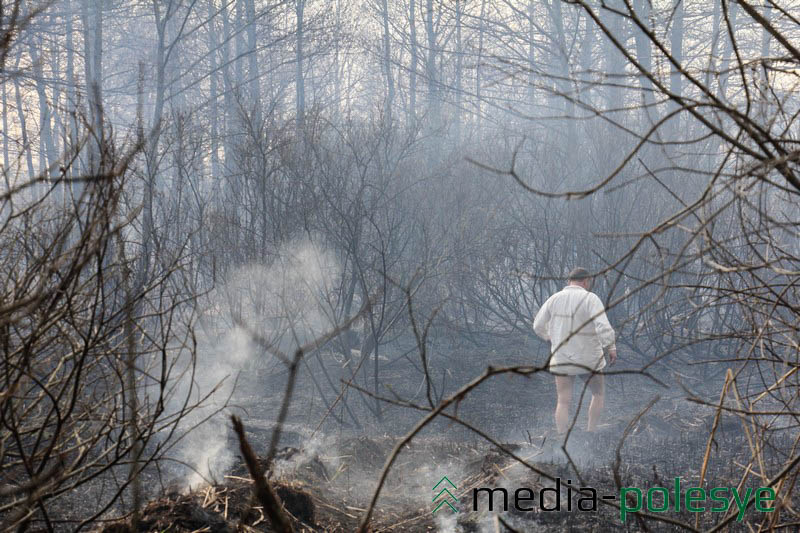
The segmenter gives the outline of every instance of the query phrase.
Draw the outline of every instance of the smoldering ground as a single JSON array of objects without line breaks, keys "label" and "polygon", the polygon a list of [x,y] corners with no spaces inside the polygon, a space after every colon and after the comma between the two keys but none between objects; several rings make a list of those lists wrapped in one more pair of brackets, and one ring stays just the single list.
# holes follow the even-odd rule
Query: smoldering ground
[{"label": "smoldering ground", "polygon": [[[627,486],[660,485],[664,479],[696,473],[703,464],[708,435],[716,419],[713,407],[685,401],[689,394],[712,399],[725,382],[721,371],[704,376],[677,375],[664,366],[657,376],[672,386],[666,388],[642,375],[609,376],[602,438],[590,443],[579,441],[579,430],[585,425],[588,394],[580,402],[581,387],[574,388],[575,439],[553,443],[554,383],[548,374],[494,376],[473,391],[451,412],[547,475],[526,468],[463,425],[440,417],[403,448],[389,473],[375,509],[374,525],[403,532],[434,526],[441,531],[493,531],[498,522],[486,509],[470,512],[471,490],[477,487],[547,487],[549,477],[581,479],[599,489],[615,490],[615,469]],[[272,263],[241,268],[209,296],[198,324],[196,366],[176,383],[181,396],[204,400],[204,407],[191,413],[179,429],[186,434],[172,448],[161,479],[148,470],[147,497],[153,500],[150,524],[178,525],[174,504],[190,502],[209,516],[226,520],[225,493],[238,502],[239,515],[230,510],[231,524],[238,520],[258,529],[267,527],[249,496],[250,484],[229,425],[228,413],[241,415],[251,444],[258,454],[266,454],[285,391],[287,367],[264,346],[290,354],[295,347],[331,329],[340,320],[331,313],[330,289],[343,281],[340,266],[322,241],[306,240],[288,245]],[[304,518],[325,531],[353,531],[366,509],[393,445],[420,419],[420,411],[383,402],[377,414],[373,398],[345,385],[351,380],[363,388],[371,376],[359,363],[357,351],[346,352],[335,341],[305,355],[270,478],[293,503],[289,509],[299,513],[303,502],[314,501],[314,512]],[[431,396],[444,398],[492,365],[525,364],[543,361],[545,347],[519,342],[494,343],[492,351],[452,343],[452,338],[435,335],[426,340]],[[380,390],[387,396],[425,405],[427,387],[418,345],[407,340],[386,345],[379,356],[383,365]],[[730,414],[721,415],[712,445],[718,459],[709,460],[706,480],[726,487],[748,464],[749,448],[740,428],[743,422]],[[524,530],[559,530],[567,525],[612,529],[618,526],[616,509],[601,507],[595,515],[560,513],[503,513],[503,520]],[[432,487],[445,474],[455,483],[460,513],[432,515]],[[163,486],[177,482],[184,496],[164,496]],[[783,459],[773,450],[766,450],[765,463]],[[637,418],[650,399],[661,397],[641,418]],[[635,361],[622,361],[617,369],[635,368]],[[200,529],[212,522],[188,522]],[[364,324],[352,329],[363,337]]]},{"label": "smoldering ground", "polygon": [[[470,511],[474,487],[547,487],[553,477],[582,479],[602,490],[615,491],[615,470],[630,485],[646,486],[697,470],[704,461],[705,437],[714,420],[713,411],[699,406],[641,376],[609,376],[607,413],[596,441],[580,440],[589,394],[579,403],[581,388],[574,390],[575,429],[570,441],[553,443],[552,420],[554,387],[548,374],[535,374],[530,377],[502,376],[481,386],[460,405],[458,415],[540,471],[533,471],[496,449],[467,428],[443,419],[434,422],[401,450],[382,488],[373,523],[400,531],[415,531],[422,527],[436,527],[440,531],[493,531],[497,524],[496,511]],[[326,288],[337,282],[338,268],[320,245],[306,242],[287,248],[287,258],[268,267],[251,267],[236,274],[222,290],[204,319],[202,339],[207,342],[198,365],[202,370],[194,383],[200,396],[218,386],[222,378],[236,376],[214,392],[226,401],[207,406],[214,413],[185,437],[176,455],[192,468],[183,471],[181,481],[191,494],[205,494],[203,505],[223,513],[220,500],[209,503],[208,491],[227,491],[230,484],[247,478],[225,415],[231,411],[242,415],[250,442],[258,453],[265,453],[274,429],[287,375],[282,363],[264,351],[253,339],[258,334],[286,351],[334,326],[327,312]],[[269,474],[277,486],[306,495],[314,503],[313,521],[326,531],[353,529],[367,507],[385,462],[398,438],[418,420],[418,411],[386,404],[376,421],[371,399],[343,386],[351,366],[342,364],[346,357],[329,346],[309,355],[297,383],[277,456]],[[520,528],[557,529],[566,524],[592,524],[614,529],[618,510],[602,506],[595,515],[501,512],[503,520]],[[459,387],[496,359],[527,361],[524,346],[509,346],[491,356],[479,351],[463,352],[461,367],[447,369],[450,384],[436,394]],[[389,352],[387,360],[396,363],[383,375],[386,389],[410,399],[421,398],[419,367],[403,356]],[[433,485],[444,475],[456,482],[459,513],[432,515]],[[713,446],[728,448],[727,457],[748,457],[733,417],[725,415]],[[710,462],[706,479],[731,479],[738,471],[730,463]],[[327,402],[320,396],[324,373],[339,377],[340,397],[335,401],[332,388]],[[654,407],[638,419],[643,404],[661,394]],[[433,340],[432,358],[442,340]],[[251,525],[265,522],[248,515]]]},{"label": "smoldering ground", "polygon": [[[471,512],[471,489],[480,486],[504,487],[511,491],[523,486],[547,487],[547,475],[578,478],[588,475],[601,487],[611,490],[618,445],[623,469],[635,480],[648,483],[693,471],[702,461],[703,437],[686,437],[688,428],[708,428],[710,412],[695,405],[688,411],[684,396],[673,394],[642,376],[608,376],[606,416],[598,440],[588,441],[582,432],[590,395],[577,386],[573,392],[574,426],[569,441],[559,441],[553,430],[554,387],[551,376],[540,372],[529,377],[500,376],[481,385],[459,405],[458,415],[540,471],[536,473],[494,448],[466,427],[443,419],[435,421],[401,450],[382,488],[375,513],[377,523],[412,531],[426,523],[445,531],[489,531],[497,525],[492,512]],[[272,263],[240,269],[208,297],[198,328],[197,370],[180,383],[196,399],[207,398],[203,407],[191,413],[181,429],[187,431],[171,454],[182,467],[171,469],[171,478],[192,495],[247,477],[227,417],[232,411],[243,418],[249,441],[257,453],[265,454],[273,433],[288,374],[284,363],[269,350],[290,354],[298,346],[335,327],[331,289],[342,282],[340,266],[321,241],[305,240],[287,245]],[[417,411],[386,403],[376,420],[372,399],[346,386],[347,381],[364,382],[358,373],[357,350],[345,355],[335,342],[305,355],[270,476],[277,482],[308,493],[341,514],[325,516],[324,506],[316,505],[319,520],[353,525],[366,509],[393,445],[420,417]],[[441,396],[473,378],[492,362],[531,364],[530,347],[510,344],[490,353],[464,350],[459,366],[433,370],[433,394]],[[417,364],[419,353],[404,353],[397,347],[384,351],[384,360],[392,365],[382,376],[382,389],[413,403],[425,398],[424,375]],[[456,482],[460,515],[432,514],[432,487],[444,475]],[[511,509],[503,518],[510,523],[549,522],[567,519],[565,514],[517,516]],[[659,393],[662,397],[656,408],[637,421],[642,404]],[[431,338],[430,358],[447,347],[446,339]],[[724,475],[722,464],[712,464],[708,475]],[[613,512],[604,508],[598,512],[611,524]],[[725,431],[736,422],[725,417]],[[715,446],[727,441],[724,431]]]},{"label": "smoldering ground", "polygon": [[233,464],[235,447],[231,446],[231,433],[228,417],[231,410],[247,414],[247,410],[236,409],[237,401],[244,401],[254,395],[271,396],[278,391],[263,391],[255,381],[240,378],[244,372],[262,375],[281,374],[281,367],[285,362],[274,356],[269,350],[290,354],[298,347],[334,328],[336,320],[331,315],[331,292],[340,275],[340,269],[334,256],[320,244],[308,239],[288,244],[278,252],[270,264],[256,264],[233,271],[228,281],[210,293],[203,303],[198,325],[196,359],[190,362],[197,369],[193,372],[184,372],[177,386],[176,399],[202,402],[202,407],[194,410],[184,420],[180,428],[186,434],[174,448],[173,457],[188,469],[182,482],[189,488],[200,482],[220,478]]},{"label": "smoldering ground", "polygon": [[[517,488],[528,487],[536,492],[553,485],[552,478],[572,479],[576,485],[592,486],[602,493],[616,492],[613,462],[591,461],[573,468],[564,460],[548,459],[538,444],[502,443],[506,448],[538,471],[532,471],[504,453],[474,439],[458,438],[458,432],[443,424],[423,433],[402,450],[387,480],[375,511],[373,526],[382,530],[421,531],[433,526],[442,531],[469,532],[495,531],[497,514],[507,523],[520,530],[562,531],[564,527],[612,530],[621,528],[618,508],[601,504],[596,512],[520,512],[511,505],[505,512],[496,498],[494,510],[489,511],[485,499],[478,502],[477,511],[473,510],[473,490],[479,487],[504,488],[512,495]],[[293,513],[303,512],[306,521],[323,531],[353,531],[365,509],[387,457],[399,437],[372,431],[367,435],[356,436],[332,432],[283,448],[270,477],[288,499],[287,508]],[[665,399],[662,412],[642,417],[627,437],[621,451],[623,462],[617,469],[626,486],[661,486],[677,472],[690,478],[702,462],[703,436],[689,431],[693,424],[707,428],[713,419],[699,409],[683,412],[679,421]],[[196,505],[222,516],[226,509],[225,496],[249,490],[246,471],[238,460],[228,475],[212,486],[198,486],[192,494]],[[433,516],[433,486],[444,474],[454,482],[457,513],[439,511]],[[746,458],[741,440],[732,436],[730,426],[735,420],[727,419],[716,444],[730,457]],[[727,463],[710,463],[706,478],[711,484],[736,478],[738,468]],[[231,520],[242,519],[259,529],[265,525],[258,515],[234,515],[230,502],[229,516]],[[265,447],[263,432],[253,431],[247,435],[255,446]],[[614,420],[606,429],[614,433],[626,430],[625,420]],[[298,508],[296,493],[306,494],[314,507]],[[596,443],[612,450],[618,442],[614,435]],[[670,513],[667,518],[689,521],[696,517],[690,514]],[[701,515],[701,524],[710,524],[711,516]],[[581,455],[567,443],[573,459]],[[569,495],[562,485],[562,505]],[[747,512],[746,520],[758,519],[753,513]],[[264,422],[254,415],[250,423]],[[303,423],[293,425],[301,430]],[[590,453],[599,455],[596,447]]]}]

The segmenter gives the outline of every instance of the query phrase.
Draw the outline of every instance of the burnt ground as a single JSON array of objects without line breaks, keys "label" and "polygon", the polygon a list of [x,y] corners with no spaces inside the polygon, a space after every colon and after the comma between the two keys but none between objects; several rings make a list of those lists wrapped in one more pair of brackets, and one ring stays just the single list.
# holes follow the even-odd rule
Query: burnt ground
[{"label": "burnt ground", "polygon": [[[689,390],[718,400],[723,367],[695,375],[662,370],[659,377],[671,386],[665,388],[641,376],[624,375],[608,377],[606,414],[600,437],[589,438],[577,429],[566,446],[569,460],[557,444],[553,450],[552,413],[555,404],[553,378],[544,374],[531,377],[499,376],[487,382],[460,404],[457,413],[540,472],[532,471],[470,430],[443,419],[435,421],[402,450],[387,479],[371,521],[371,531],[451,531],[455,532],[534,531],[678,531],[679,525],[631,516],[623,524],[618,505],[619,487],[665,487],[672,491],[675,477],[680,477],[682,490],[697,485],[715,410],[686,400]],[[299,382],[271,478],[300,531],[354,532],[370,499],[381,470],[392,448],[420,417],[420,412],[383,403],[379,422],[371,411],[375,401],[350,390],[328,417],[319,369],[325,355],[310,360]],[[148,483],[152,497],[143,514],[142,531],[271,531],[259,505],[251,499],[251,478],[240,460],[210,483],[195,485],[192,489]],[[242,375],[232,411],[241,415],[251,444],[258,454],[266,454],[283,387],[281,372],[263,370]],[[750,468],[744,487],[761,487],[758,466],[749,464],[751,455],[740,419],[723,415],[712,447],[704,487],[738,487],[745,469]],[[508,365],[527,361],[521,356],[475,353],[463,356],[459,364],[432,374],[449,394],[488,365]],[[399,396],[423,404],[427,393],[411,364],[402,365],[388,358],[382,371],[382,384]],[[654,515],[707,529],[720,522],[727,513],[690,513],[683,507]],[[794,521],[786,512],[762,513],[750,507],[741,522],[732,522],[727,529],[747,531],[775,518],[777,524]],[[444,474],[455,484],[456,513],[443,506],[434,514],[433,487]],[[792,430],[773,436],[764,469],[773,473],[791,447]],[[598,493],[597,511],[577,512],[578,496],[564,487],[569,478],[575,487],[593,487]],[[509,495],[508,510],[502,511],[502,492],[496,492],[492,512],[484,492],[473,509],[473,488],[506,488]],[[544,511],[540,505],[554,505],[554,490],[540,501],[541,490],[554,484],[544,473],[561,479],[561,511]],[[533,501],[524,501],[518,510],[514,505],[514,490],[531,488]],[[327,370],[335,383],[345,372],[338,375],[334,358]],[[576,429],[585,424],[586,401],[577,416]],[[637,415],[657,396],[659,400],[633,424]],[[97,529],[116,530],[122,522],[113,522]],[[229,431],[228,447],[239,450]],[[617,500],[602,502],[601,495],[617,496]],[[369,375],[360,379],[361,386],[370,386]],[[573,510],[565,510],[570,493]],[[309,378],[314,371],[320,388]],[[329,386],[327,403],[334,398]],[[619,466],[614,469],[619,446]]]},{"label": "burnt ground", "polygon": [[[454,531],[472,532],[509,531],[495,518],[496,514],[515,531],[640,531],[643,527],[631,515],[623,525],[618,508],[598,502],[596,511],[577,512],[579,495],[565,488],[567,478],[577,487],[594,487],[600,495],[619,495],[614,478],[612,458],[613,439],[604,439],[600,450],[587,443],[566,444],[578,464],[577,469],[562,458],[552,456],[537,445],[506,444],[509,449],[546,474],[561,479],[561,511],[543,511],[541,501],[551,509],[556,503],[554,490],[540,499],[542,488],[554,486],[552,480],[530,470],[495,448],[428,437],[404,449],[387,481],[371,522],[371,531]],[[322,447],[309,454],[300,449],[285,448],[271,477],[299,531],[355,532],[379,472],[396,438],[347,438],[335,448]],[[238,465],[218,483],[199,487],[187,494],[172,494],[154,500],[146,507],[141,531],[271,531],[260,508],[251,495],[252,482],[243,465]],[[634,455],[642,457],[654,448],[653,432],[661,431],[670,418],[656,417],[641,421],[625,444],[627,454],[618,471],[625,487],[663,486],[673,491],[673,476],[680,475],[683,489],[696,484],[698,468],[688,468],[695,455],[684,453],[693,440],[662,440],[658,446],[660,459],[632,461]],[[458,486],[452,490],[458,514],[444,507],[432,515],[432,486],[444,474]],[[734,461],[712,465],[706,486],[736,486],[741,470]],[[665,517],[693,525],[699,515],[699,527],[704,530],[720,520],[719,514],[681,512],[663,513]],[[501,492],[494,493],[494,512],[489,512],[487,494],[480,495],[474,511],[473,488],[506,488],[509,495],[508,508],[504,513]],[[765,515],[749,509],[741,523],[733,523],[729,530],[748,530],[748,525],[756,527]],[[517,488],[530,488],[533,499],[515,507],[513,494]],[[679,531],[679,526],[647,520],[647,528],[656,531]],[[597,461],[590,461],[586,454],[590,451]],[[566,510],[571,495],[572,512]],[[720,442],[719,447],[734,443]],[[686,465],[678,472],[678,464]]]}]

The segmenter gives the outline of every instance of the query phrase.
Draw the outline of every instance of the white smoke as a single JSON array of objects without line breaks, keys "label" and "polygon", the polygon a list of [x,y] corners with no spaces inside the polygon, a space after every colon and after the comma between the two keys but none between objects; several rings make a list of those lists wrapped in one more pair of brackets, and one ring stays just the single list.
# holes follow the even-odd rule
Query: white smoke
[{"label": "white smoke", "polygon": [[[289,244],[281,249],[270,265],[252,264],[234,271],[225,284],[209,294],[196,330],[197,348],[195,373],[185,372],[177,385],[176,403],[189,395],[191,402],[203,401],[203,406],[192,411],[181,423],[182,431],[192,430],[180,439],[171,456],[188,467],[183,484],[190,488],[206,480],[219,480],[233,465],[236,455],[228,414],[224,408],[230,398],[241,391],[233,389],[240,373],[279,364],[268,350],[276,348],[289,355],[299,346],[334,328],[329,297],[341,273],[334,254],[309,239]],[[176,412],[182,406],[172,405]]]},{"label": "white smoke", "polygon": [[228,283],[217,292],[215,306],[222,310],[221,319],[231,321],[230,326],[240,324],[251,333],[287,352],[334,328],[329,298],[341,274],[341,270],[333,254],[308,239],[288,245],[281,249],[270,265],[253,264],[233,272]]},{"label": "white smoke", "polygon": [[[238,372],[252,356],[253,348],[248,334],[240,328],[233,328],[216,339],[208,331],[201,329],[198,336],[198,360],[191,395],[194,402],[203,401],[203,405],[190,413],[183,422],[184,427],[191,430],[183,439],[176,451],[176,458],[191,468],[185,481],[185,485],[190,488],[206,481],[218,479],[233,465],[235,455],[228,445],[229,421],[222,410],[232,393]],[[187,389],[189,384],[184,385]]]},{"label": "white smoke", "polygon": [[435,521],[438,533],[460,533],[462,530],[458,524],[457,519],[457,515],[452,513],[446,513],[442,512],[435,515]]}]

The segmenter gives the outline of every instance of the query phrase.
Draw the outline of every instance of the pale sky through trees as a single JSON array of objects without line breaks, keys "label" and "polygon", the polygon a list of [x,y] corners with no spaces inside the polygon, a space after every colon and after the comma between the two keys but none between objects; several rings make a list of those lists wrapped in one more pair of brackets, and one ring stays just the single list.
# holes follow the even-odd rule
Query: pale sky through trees
[{"label": "pale sky through trees", "polygon": [[[496,135],[509,128],[516,134],[531,134],[540,128],[564,128],[542,117],[589,116],[594,110],[637,106],[641,100],[640,87],[649,88],[619,54],[582,9],[549,1],[417,1],[412,15],[408,2],[361,2],[308,0],[284,3],[247,1],[211,2],[96,2],[92,0],[65,0],[48,3],[22,2],[22,14],[46,5],[5,63],[8,74],[4,92],[5,148],[11,161],[29,151],[37,171],[55,161],[59,153],[70,144],[69,113],[86,108],[93,82],[101,89],[105,118],[124,136],[136,116],[137,93],[141,84],[145,129],[173,113],[199,114],[207,120],[214,109],[216,138],[206,140],[222,146],[240,105],[246,109],[258,102],[276,123],[295,115],[300,94],[304,108],[332,120],[372,121],[389,115],[398,127],[408,127],[410,120],[422,117],[473,138],[485,129]],[[733,101],[741,97],[741,80],[733,68],[734,53],[720,2],[659,3],[641,12],[653,34],[676,52],[686,72]],[[788,73],[781,74],[780,52],[771,36],[733,3],[729,12],[742,62],[751,70],[760,57],[774,58],[776,86],[787,93],[795,88],[797,74],[787,64]],[[637,40],[634,23],[597,8],[634,58],[644,53]],[[642,57],[657,78],[671,83],[672,65],[652,43]],[[792,4],[764,12],[786,27],[789,43],[798,29],[790,20]],[[567,107],[552,93],[565,92],[580,103]],[[684,78],[679,85],[688,97],[697,95],[697,88]],[[303,25],[297,26],[298,6],[302,6]],[[26,146],[20,130],[23,121],[26,127]]]}]

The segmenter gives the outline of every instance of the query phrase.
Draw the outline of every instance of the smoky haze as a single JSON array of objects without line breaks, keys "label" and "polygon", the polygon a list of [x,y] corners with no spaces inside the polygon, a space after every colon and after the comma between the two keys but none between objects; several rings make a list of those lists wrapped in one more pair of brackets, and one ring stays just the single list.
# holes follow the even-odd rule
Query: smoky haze
[{"label": "smoky haze", "polygon": [[[342,499],[343,528],[365,525],[376,505],[387,527],[428,511],[430,487],[443,474],[478,484],[489,471],[497,488],[532,482],[525,465],[503,466],[509,457],[588,472],[607,483],[683,475],[777,486],[782,510],[766,520],[791,522],[796,465],[799,237],[798,114],[798,2],[595,0],[288,0],[17,1],[3,2],[0,17],[3,183],[0,187],[0,343],[4,351],[0,392],[0,519],[3,524],[70,529],[128,513],[135,523],[146,503],[170,490],[190,494],[246,475],[229,415],[241,416],[251,445],[278,479],[325,478],[327,497]],[[578,265],[589,270],[617,337],[619,361],[608,370],[603,444],[553,448],[556,387],[546,369],[551,347],[531,330],[535,314]],[[448,406],[417,431],[379,482],[395,443],[444,402]],[[589,392],[576,387],[571,408],[576,434],[585,426]],[[439,515],[428,524],[442,531],[462,531],[464,521]],[[500,522],[484,515],[464,531],[499,531]],[[680,526],[700,527],[691,515]]]}]

